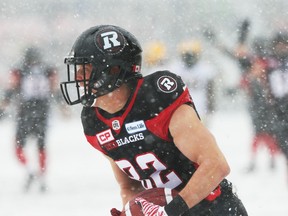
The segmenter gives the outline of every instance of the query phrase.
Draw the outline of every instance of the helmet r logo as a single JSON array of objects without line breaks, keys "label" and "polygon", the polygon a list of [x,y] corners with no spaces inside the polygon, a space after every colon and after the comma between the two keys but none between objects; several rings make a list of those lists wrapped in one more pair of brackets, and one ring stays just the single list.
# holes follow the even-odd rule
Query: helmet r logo
[{"label": "helmet r logo", "polygon": [[111,48],[112,48],[112,44],[113,46],[114,47],[119,46],[121,45],[120,41],[117,40],[118,36],[118,34],[114,31],[109,31],[111,32],[106,32],[101,34],[101,36],[103,39],[104,44],[103,47],[104,50]]},{"label": "helmet r logo", "polygon": [[113,29],[109,28],[105,28],[96,33],[95,38],[95,44],[99,50],[103,53],[110,55],[116,55],[123,50],[126,44],[126,40],[122,33]]}]

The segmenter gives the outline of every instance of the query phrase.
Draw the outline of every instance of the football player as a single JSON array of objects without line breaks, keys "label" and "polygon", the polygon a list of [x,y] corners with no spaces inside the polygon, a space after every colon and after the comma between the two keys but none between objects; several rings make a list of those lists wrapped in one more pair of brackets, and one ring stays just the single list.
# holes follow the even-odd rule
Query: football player
[{"label": "football player", "polygon": [[156,188],[167,188],[179,190],[179,194],[167,206],[159,206],[139,197],[137,200],[145,216],[160,215],[226,215],[243,216],[247,215],[245,208],[240,200],[232,191],[232,184],[224,178],[231,172],[229,166],[214,137],[201,122],[192,99],[187,88],[180,77],[169,71],[158,71],[144,77],[141,74],[141,57],[142,49],[136,38],[129,32],[117,26],[107,25],[99,25],[88,29],[79,36],[74,44],[70,53],[65,59],[67,66],[67,81],[61,83],[62,93],[67,103],[71,105],[82,103],[83,107],[81,117],[85,135],[90,144],[105,155],[110,162],[117,181],[120,187],[123,206],[134,196],[145,189]]},{"label": "football player", "polygon": [[272,55],[273,63],[268,74],[268,84],[270,92],[272,96],[274,120],[275,128],[274,128],[278,143],[279,147],[285,155],[288,166],[288,132],[287,134],[288,126],[288,117],[287,113],[288,107],[288,32],[284,30],[275,33],[272,39],[271,44]]},{"label": "football player", "polygon": [[[24,186],[25,192],[29,190],[32,182],[37,179],[40,181],[40,191],[46,191],[47,187],[44,177],[46,173],[46,142],[47,124],[50,108],[50,104],[52,99],[51,94],[55,96],[58,89],[58,96],[59,94],[59,89],[57,86],[58,81],[57,76],[56,69],[43,61],[40,48],[33,45],[26,48],[24,52],[24,58],[20,65],[13,67],[10,72],[9,86],[4,91],[4,100],[1,101],[0,108],[4,111],[13,100],[17,107],[17,113],[16,120],[17,122],[15,140],[15,151],[18,161],[24,166],[27,171],[27,179]],[[39,169],[35,171],[25,152],[26,140],[31,137],[36,139],[38,150]]]}]

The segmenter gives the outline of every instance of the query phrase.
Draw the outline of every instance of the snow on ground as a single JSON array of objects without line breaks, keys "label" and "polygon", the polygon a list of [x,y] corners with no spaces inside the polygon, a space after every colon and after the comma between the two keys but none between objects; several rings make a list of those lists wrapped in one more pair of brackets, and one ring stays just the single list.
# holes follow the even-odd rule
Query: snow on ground
[{"label": "snow on ground", "polygon": [[[24,182],[25,173],[20,166],[15,158],[13,145],[14,123],[8,117],[0,122],[0,216],[49,216],[53,215],[70,216],[109,216],[109,210],[113,207],[121,208],[118,186],[115,182],[107,160],[87,143],[82,133],[82,126],[78,117],[67,119],[57,116],[51,119],[48,137],[48,165],[47,180],[49,188],[48,192],[44,194],[39,192],[37,185],[28,193],[23,193],[22,187]],[[211,122],[211,130],[214,134],[231,167],[231,173],[227,178],[234,183],[235,189],[246,206],[250,216],[288,216],[288,182],[286,168],[284,164],[284,158],[281,154],[277,158],[277,165],[274,171],[269,170],[269,157],[265,149],[260,149],[258,160],[258,169],[253,173],[247,174],[242,170],[248,165],[250,140],[252,136],[250,120],[246,112],[241,110],[216,113]],[[31,145],[27,146],[27,151],[32,161],[36,162],[35,144],[30,140]]]},{"label": "snow on ground", "polygon": [[279,154],[276,161],[276,169],[272,171],[269,167],[269,155],[265,148],[260,148],[257,157],[257,170],[253,173],[246,173],[245,168],[247,167],[250,156],[250,141],[253,135],[249,117],[247,113],[240,110],[233,112],[218,113],[215,115],[211,129],[215,136],[231,167],[231,172],[227,179],[233,182],[236,191],[248,210],[249,215],[254,216],[288,216],[288,208],[287,204],[288,198],[288,178],[287,169],[284,156]]}]

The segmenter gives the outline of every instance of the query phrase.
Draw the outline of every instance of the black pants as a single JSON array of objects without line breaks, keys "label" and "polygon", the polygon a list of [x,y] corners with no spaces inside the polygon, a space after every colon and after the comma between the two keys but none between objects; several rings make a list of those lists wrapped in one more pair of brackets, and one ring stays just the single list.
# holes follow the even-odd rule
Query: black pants
[{"label": "black pants", "polygon": [[221,187],[221,195],[211,202],[204,200],[197,205],[192,208],[182,216],[248,216],[248,214],[242,202],[232,190],[232,184],[225,179],[220,185]]},{"label": "black pants", "polygon": [[37,143],[39,150],[41,150],[45,148],[46,135],[48,116],[49,109],[47,101],[37,100],[30,100],[32,101],[27,101],[20,106],[16,121],[17,121],[16,134],[16,143],[17,147],[24,147],[26,143],[28,136],[33,136],[37,139]]},{"label": "black pants", "polygon": [[274,134],[276,134],[278,145],[281,150],[285,156],[288,163],[288,119],[287,114],[288,106],[288,102],[284,103],[285,102],[280,102],[277,104],[279,104],[275,109],[275,117],[274,115],[275,121],[275,126],[274,130],[275,130]]}]

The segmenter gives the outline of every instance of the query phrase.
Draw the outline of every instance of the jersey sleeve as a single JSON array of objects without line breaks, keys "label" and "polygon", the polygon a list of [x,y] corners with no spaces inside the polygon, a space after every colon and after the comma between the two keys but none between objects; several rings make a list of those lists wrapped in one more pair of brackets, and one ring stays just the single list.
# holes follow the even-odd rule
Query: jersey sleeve
[{"label": "jersey sleeve", "polygon": [[147,127],[156,135],[161,138],[168,141],[172,139],[171,138],[169,132],[169,124],[174,111],[179,107],[184,104],[190,105],[194,108],[193,102],[186,86],[180,77],[175,74],[168,71],[162,71],[157,73],[152,82],[154,85],[153,87],[157,90],[154,96],[155,101],[153,105],[154,109],[158,111],[154,118],[147,121],[146,122]]},{"label": "jersey sleeve", "polygon": [[186,86],[181,77],[169,71],[160,71],[156,73],[154,78],[153,81],[154,86],[153,86],[156,90],[157,97],[160,99],[163,106],[168,106],[180,97],[182,93],[186,90]]}]

